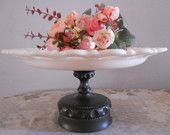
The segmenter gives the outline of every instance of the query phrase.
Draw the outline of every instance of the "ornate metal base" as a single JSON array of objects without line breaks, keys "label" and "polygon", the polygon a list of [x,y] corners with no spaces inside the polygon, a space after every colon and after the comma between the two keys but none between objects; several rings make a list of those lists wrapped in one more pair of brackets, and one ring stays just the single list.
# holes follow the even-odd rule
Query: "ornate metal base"
[{"label": "ornate metal base", "polygon": [[87,81],[95,75],[94,71],[74,71],[74,76],[80,80],[80,85],[78,89],[79,93],[68,95],[64,97],[58,102],[59,116],[59,122],[60,126],[68,130],[78,132],[92,132],[102,130],[106,128],[112,123],[112,119],[110,115],[111,104],[110,100],[106,97],[100,94],[95,93],[91,93],[91,89]]}]

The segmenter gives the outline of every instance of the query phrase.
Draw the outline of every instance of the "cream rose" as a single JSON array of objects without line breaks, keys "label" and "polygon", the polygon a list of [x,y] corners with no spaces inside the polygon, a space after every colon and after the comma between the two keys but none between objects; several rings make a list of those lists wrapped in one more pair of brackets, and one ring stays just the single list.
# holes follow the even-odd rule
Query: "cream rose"
[{"label": "cream rose", "polygon": [[109,47],[110,45],[114,43],[115,36],[114,32],[110,29],[102,29],[97,31],[96,31],[94,35],[93,39],[96,44],[98,48],[105,49]]}]

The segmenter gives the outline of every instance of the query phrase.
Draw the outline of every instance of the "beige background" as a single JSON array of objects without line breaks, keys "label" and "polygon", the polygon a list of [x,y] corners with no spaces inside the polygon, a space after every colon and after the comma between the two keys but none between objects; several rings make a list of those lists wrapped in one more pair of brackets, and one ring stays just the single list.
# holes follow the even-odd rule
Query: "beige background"
[{"label": "beige background", "polygon": [[[38,40],[34,40],[24,39],[24,35],[27,31],[42,32],[46,33],[51,25],[53,23],[43,19],[37,15],[28,17],[24,11],[27,4],[30,7],[35,6],[44,9],[48,7],[52,10],[62,11],[63,17],[68,12],[75,9],[77,12],[81,13],[88,7],[92,7],[96,3],[104,2],[109,5],[116,5],[120,7],[122,15],[124,16],[129,25],[129,29],[136,35],[137,41],[136,46],[145,47],[169,47],[170,15],[170,1],[168,0],[97,0],[59,0],[0,0],[0,49],[7,48],[18,48],[33,47],[39,43],[42,43]],[[29,91],[46,89],[73,88],[78,86],[78,80],[73,78],[71,71],[52,71],[37,69],[26,65],[15,58],[0,55],[0,96],[12,95]],[[170,52],[151,58],[144,64],[140,66],[127,69],[104,71],[97,71],[96,74],[95,79],[91,80],[91,85],[96,88],[116,88],[114,89],[133,88],[170,88]]]}]

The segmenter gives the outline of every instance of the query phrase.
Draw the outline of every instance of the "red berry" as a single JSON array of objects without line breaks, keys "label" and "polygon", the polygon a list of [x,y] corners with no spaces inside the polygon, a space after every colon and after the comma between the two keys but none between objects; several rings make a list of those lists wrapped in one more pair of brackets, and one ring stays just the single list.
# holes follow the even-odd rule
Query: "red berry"
[{"label": "red berry", "polygon": [[95,7],[98,8],[99,8],[99,4],[95,4]]},{"label": "red berry", "polygon": [[61,18],[61,13],[57,13],[57,17],[60,18]]}]

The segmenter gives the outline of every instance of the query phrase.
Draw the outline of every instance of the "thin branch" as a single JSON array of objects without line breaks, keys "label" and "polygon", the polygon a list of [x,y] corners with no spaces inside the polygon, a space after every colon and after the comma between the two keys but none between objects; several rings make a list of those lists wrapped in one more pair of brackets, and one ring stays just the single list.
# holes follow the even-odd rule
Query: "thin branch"
[{"label": "thin branch", "polygon": [[49,10],[47,7],[46,12],[42,11],[39,9],[34,7],[31,9],[30,9],[26,6],[25,12],[26,10],[27,14],[31,13],[33,15],[36,13],[40,14],[38,15],[43,15],[43,19],[46,19],[48,16],[48,20],[51,21],[53,19],[57,19],[61,18],[61,13],[58,12],[58,13],[55,11],[54,10],[52,15],[51,13],[50,15]]},{"label": "thin branch", "polygon": [[31,30],[31,32],[29,32],[23,36],[25,36],[25,38],[31,37],[29,38],[33,39],[36,38],[43,39],[41,38],[45,39],[44,38],[47,40],[50,38],[49,35],[45,36],[40,33],[36,34],[38,35],[34,34]]}]

